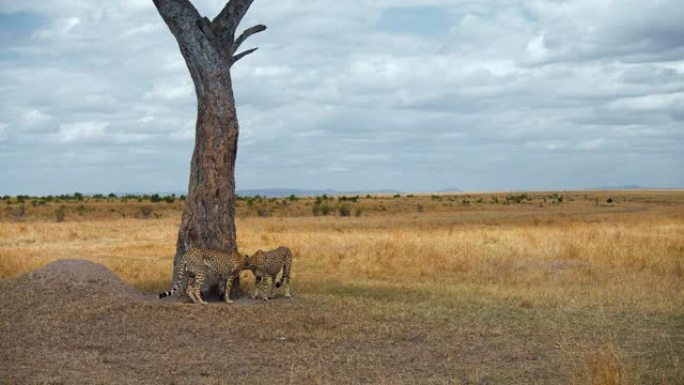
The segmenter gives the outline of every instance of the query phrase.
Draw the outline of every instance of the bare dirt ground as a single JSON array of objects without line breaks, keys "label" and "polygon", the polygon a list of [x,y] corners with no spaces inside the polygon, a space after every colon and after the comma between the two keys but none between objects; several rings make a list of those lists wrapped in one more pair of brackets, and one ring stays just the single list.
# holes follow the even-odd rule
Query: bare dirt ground
[{"label": "bare dirt ground", "polygon": [[[67,260],[52,263],[40,269],[1,283],[0,322],[0,382],[8,384],[231,384],[273,383],[286,384],[345,383],[471,383],[469,369],[484,362],[505,364],[524,360],[528,377],[542,383],[555,383],[558,368],[553,366],[554,347],[537,346],[521,339],[517,351],[496,349],[502,342],[500,332],[471,328],[448,319],[437,319],[427,324],[404,314],[392,318],[363,315],[353,317],[354,308],[334,310],[303,295],[290,299],[276,299],[266,302],[241,299],[231,306],[218,301],[205,306],[183,303],[175,299],[164,301],[141,293],[121,281],[104,266],[83,260]],[[492,383],[480,375],[477,383]]]}]

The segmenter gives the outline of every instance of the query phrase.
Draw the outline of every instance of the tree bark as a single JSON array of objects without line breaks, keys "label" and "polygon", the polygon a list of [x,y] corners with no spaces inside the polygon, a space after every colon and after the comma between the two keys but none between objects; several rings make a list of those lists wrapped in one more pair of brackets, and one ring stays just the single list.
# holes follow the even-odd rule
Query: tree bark
[{"label": "tree bark", "polygon": [[[237,48],[249,36],[267,28],[260,25],[247,29],[236,42],[234,37],[236,28],[246,13],[253,0],[230,0],[221,12],[213,21],[201,16],[189,0],[153,0],[158,11],[176,39],[192,78],[197,96],[197,115],[195,145],[192,157],[188,192],[178,235],[174,265],[174,272],[179,260],[187,250],[199,247],[237,252],[235,221],[235,180],[234,175],[239,129],[232,87],[230,68],[237,60],[254,51],[250,50],[236,55]],[[209,277],[207,284],[214,292],[219,286],[219,277]],[[172,274],[174,281],[177,274]]]}]

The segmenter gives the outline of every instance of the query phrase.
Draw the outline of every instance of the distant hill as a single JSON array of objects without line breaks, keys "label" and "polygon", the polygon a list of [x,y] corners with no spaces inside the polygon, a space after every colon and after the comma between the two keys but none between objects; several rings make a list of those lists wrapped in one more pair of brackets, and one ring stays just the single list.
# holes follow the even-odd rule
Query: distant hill
[{"label": "distant hill", "polygon": [[452,193],[463,192],[463,190],[453,187],[450,188],[442,189],[436,192],[445,193]]}]

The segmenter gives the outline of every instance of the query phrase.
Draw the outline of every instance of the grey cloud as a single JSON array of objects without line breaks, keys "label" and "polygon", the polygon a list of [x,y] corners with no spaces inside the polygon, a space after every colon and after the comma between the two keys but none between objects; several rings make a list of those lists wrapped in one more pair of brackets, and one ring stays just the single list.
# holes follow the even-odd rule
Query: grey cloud
[{"label": "grey cloud", "polygon": [[[265,23],[270,29],[249,39],[245,46],[261,48],[232,69],[241,130],[237,172],[239,187],[285,187],[354,189],[373,188],[424,190],[454,186],[471,189],[562,188],[618,184],[683,185],[684,176],[662,167],[684,166],[682,107],[684,64],[681,54],[681,7],[676,1],[613,3],[600,13],[594,1],[479,2],[446,0],[408,1],[256,0],[243,26]],[[0,56],[0,162],[11,166],[0,170],[16,191],[159,191],[182,190],[186,187],[196,108],[193,86],[174,40],[151,3],[135,0],[103,3],[82,0],[0,2],[0,12],[26,12],[41,19],[35,30],[8,44],[12,57]],[[401,18],[416,8],[428,9],[422,17],[440,18],[432,30],[400,26]],[[224,0],[195,0],[198,10],[211,17],[222,8]],[[49,170],[65,178],[45,177]]]}]

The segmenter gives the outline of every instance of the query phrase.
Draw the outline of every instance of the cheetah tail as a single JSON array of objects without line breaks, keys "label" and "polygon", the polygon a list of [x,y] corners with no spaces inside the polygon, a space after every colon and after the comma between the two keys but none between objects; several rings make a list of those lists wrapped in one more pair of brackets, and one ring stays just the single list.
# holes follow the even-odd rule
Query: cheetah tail
[{"label": "cheetah tail", "polygon": [[175,283],[170,291],[163,292],[158,295],[158,298],[161,299],[165,297],[173,295],[178,290],[180,283],[185,275],[188,265],[187,261],[183,261],[182,264],[180,263],[175,267],[177,278]]},{"label": "cheetah tail", "polygon": [[178,288],[174,286],[174,288],[168,291],[162,292],[164,293],[159,293],[159,299],[161,299],[165,297],[167,297],[174,294],[174,293],[178,291]]},{"label": "cheetah tail", "polygon": [[161,299],[167,296],[170,296],[174,294],[177,290],[177,289],[175,286],[172,290],[160,293],[158,296],[159,299]]}]

